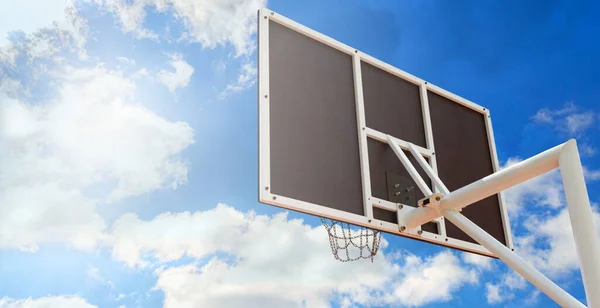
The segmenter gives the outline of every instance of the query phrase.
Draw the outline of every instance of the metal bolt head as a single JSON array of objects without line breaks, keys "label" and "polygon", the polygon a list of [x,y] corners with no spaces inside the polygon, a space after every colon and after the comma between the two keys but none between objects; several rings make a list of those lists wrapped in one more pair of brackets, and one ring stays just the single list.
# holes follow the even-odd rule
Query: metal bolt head
[{"label": "metal bolt head", "polygon": [[401,209],[403,208],[403,205],[401,204],[397,204],[398,208]]},{"label": "metal bolt head", "polygon": [[422,235],[423,231],[422,230],[418,230],[417,233],[420,235]]},{"label": "metal bolt head", "polygon": [[276,200],[276,196],[273,196],[273,200]]},{"label": "metal bolt head", "polygon": [[441,199],[438,195],[435,199],[436,201],[440,201]]},{"label": "metal bolt head", "polygon": [[406,227],[405,226],[401,226],[400,228],[400,232],[401,230],[402,232],[406,230]]}]

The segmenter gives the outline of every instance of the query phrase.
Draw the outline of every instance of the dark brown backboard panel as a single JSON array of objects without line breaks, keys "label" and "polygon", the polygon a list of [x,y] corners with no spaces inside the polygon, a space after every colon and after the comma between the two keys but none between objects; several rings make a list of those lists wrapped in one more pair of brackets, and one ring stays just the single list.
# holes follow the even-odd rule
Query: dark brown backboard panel
[{"label": "dark brown backboard panel", "polygon": [[354,88],[352,57],[337,50],[271,21],[269,25],[270,106],[271,180],[273,193],[357,214],[364,215]]},{"label": "dark brown backboard panel", "polygon": [[366,125],[371,128],[423,147],[427,147],[425,137],[422,109],[419,86],[409,82],[370,64],[361,61],[362,80],[365,111]]},{"label": "dark brown backboard panel", "polygon": [[[428,92],[429,107],[437,161],[438,175],[451,192],[493,173],[493,168],[485,119],[485,115],[450,100],[433,92]],[[493,195],[463,209],[462,214],[471,220],[499,241],[506,245],[506,241],[498,196]],[[446,221],[447,236],[475,243],[476,242],[454,225]]]},{"label": "dark brown backboard panel", "polygon": [[[407,206],[416,207],[417,201],[425,197],[389,145],[383,141],[388,135],[417,145],[427,160],[435,154],[438,175],[449,189],[453,191],[493,173],[494,162],[488,137],[487,115],[484,109],[449,94],[439,95],[443,91],[417,78],[383,64],[379,61],[269,11],[259,12],[259,48],[259,198],[261,202],[313,215],[325,217],[449,247],[489,255],[484,249],[450,222],[445,221],[445,238],[435,222],[426,223],[421,228],[424,232],[400,229],[397,215],[406,215]],[[498,194],[463,209],[462,213],[506,246],[505,226]],[[433,92],[427,92],[431,130],[425,125],[421,87]],[[409,151],[403,151],[431,189],[432,182]],[[371,217],[365,217],[365,202],[375,203]],[[427,136],[433,137],[435,152],[427,146]],[[360,65],[360,79],[354,79],[355,65]],[[403,204],[402,211],[396,213],[397,204]],[[363,179],[363,171],[370,176]],[[363,197],[363,189],[370,194]],[[355,89],[355,83],[363,87]]]}]

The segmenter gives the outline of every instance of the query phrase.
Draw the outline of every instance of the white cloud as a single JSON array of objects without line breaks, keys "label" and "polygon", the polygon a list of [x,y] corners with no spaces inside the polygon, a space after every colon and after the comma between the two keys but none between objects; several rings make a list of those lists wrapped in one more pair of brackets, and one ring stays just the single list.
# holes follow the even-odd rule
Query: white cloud
[{"label": "white cloud", "polygon": [[562,108],[554,110],[547,108],[539,109],[532,118],[532,119],[535,124],[549,125],[554,127],[558,131],[566,132],[570,136],[580,136],[593,126],[595,119],[598,114],[595,112],[590,110],[586,111],[580,111],[580,108],[572,102],[569,102]]},{"label": "white cloud", "polygon": [[[252,213],[243,213],[221,203],[216,208],[203,212],[163,213],[148,221],[143,221],[134,214],[127,214],[118,219],[111,228],[105,243],[112,247],[113,257],[131,266],[155,266],[158,278],[155,288],[165,292],[165,307],[183,307],[212,306],[225,307],[259,305],[263,307],[300,306],[304,303],[309,306],[328,306],[331,300],[343,301],[350,305],[392,304],[419,305],[434,302],[452,300],[452,294],[466,284],[477,283],[477,272],[464,267],[453,253],[445,252],[426,258],[407,254],[396,263],[385,255],[386,241],[382,242],[381,248],[373,263],[368,261],[344,263],[335,260],[331,254],[327,234],[322,226],[312,227],[299,220],[289,220],[284,212],[271,217]],[[206,262],[166,267],[166,262],[178,260],[185,256],[198,260],[212,259]],[[219,252],[227,256],[216,257]]]},{"label": "white cloud", "polygon": [[89,303],[88,303],[86,299],[76,295],[61,295],[57,296],[50,296],[37,298],[17,299],[6,297],[0,298],[0,308],[93,308],[98,307]]},{"label": "white cloud", "polygon": [[[57,183],[48,182],[44,183],[18,184],[0,186],[0,223],[2,227],[0,231],[0,247],[12,247],[27,251],[34,251],[38,249],[37,243],[41,242],[70,243],[73,247],[84,250],[89,250],[94,248],[97,242],[101,237],[105,224],[102,218],[96,213],[94,200],[84,197],[78,191],[62,187]],[[24,165],[12,166],[13,171]],[[5,166],[4,171],[11,167]],[[31,163],[44,163],[39,161]]]},{"label": "white cloud", "polygon": [[[76,54],[81,58],[87,57],[84,47],[87,41],[89,33],[87,21],[78,15],[78,11],[69,1],[59,0],[42,1],[38,0],[25,0],[13,2],[7,1],[0,5],[0,11],[5,12],[8,19],[4,18],[0,22],[0,64],[14,65],[18,56],[25,56],[29,61],[39,58],[51,58],[60,61],[60,53],[69,52]],[[9,42],[6,36],[7,32],[14,32],[13,37]],[[2,7],[6,5],[10,7]]]},{"label": "white cloud", "polygon": [[584,167],[583,172],[584,170],[584,176],[587,181],[593,181],[600,180],[600,169],[592,170],[590,170]]},{"label": "white cloud", "polygon": [[581,152],[582,156],[589,156],[589,157],[593,156],[597,153],[597,149],[594,147],[586,143],[583,143],[578,145],[579,151]]},{"label": "white cloud", "polygon": [[135,66],[136,64],[135,60],[125,57],[121,56],[117,56],[116,59],[120,62],[126,65],[127,66]]},{"label": "white cloud", "polygon": [[0,12],[3,12],[0,22],[0,47],[8,44],[8,37],[9,33],[14,31],[35,32],[37,29],[46,27],[56,23],[63,27],[67,27],[71,26],[68,17],[64,12],[73,9],[73,4],[67,0],[21,0],[19,1],[4,1],[0,2]]},{"label": "white cloud", "polygon": [[586,130],[591,127],[594,122],[595,118],[595,113],[591,111],[581,113],[568,115],[565,119],[567,131],[572,135],[575,135]]},{"label": "white cloud", "polygon": [[562,108],[554,110],[547,108],[543,108],[539,110],[532,118],[534,122],[541,123],[553,123],[556,117],[564,116],[566,114],[570,114],[576,111],[578,109],[573,102],[567,102]]},{"label": "white cloud", "polygon": [[492,258],[479,255],[467,252],[463,252],[462,254],[462,258],[465,263],[473,265],[480,269],[485,270],[487,271],[492,270],[493,264],[493,260]]},{"label": "white cloud", "polygon": [[486,299],[489,305],[490,304],[495,304],[500,303],[504,301],[503,296],[500,295],[500,286],[495,284],[487,283],[486,286]]},{"label": "white cloud", "polygon": [[496,304],[513,300],[515,298],[514,291],[517,290],[524,290],[528,287],[527,281],[515,272],[510,270],[502,275],[499,282],[495,284],[491,283],[486,283],[486,297],[488,304]]},{"label": "white cloud", "polygon": [[[107,279],[103,276],[98,268],[94,267],[90,267],[86,272],[87,276],[93,281],[105,286],[113,290],[115,289],[115,285],[112,281]],[[125,297],[125,295],[121,294],[115,298],[115,300],[119,300]],[[120,296],[123,295],[123,297]]]},{"label": "white cloud", "polygon": [[228,84],[226,88],[218,95],[218,99],[224,99],[228,96],[234,93],[240,92],[248,89],[254,85],[256,81],[257,69],[253,62],[249,62],[242,65],[238,78],[236,82],[231,84]]},{"label": "white cloud", "polygon": [[532,305],[536,304],[539,298],[539,296],[541,293],[541,291],[537,290],[535,290],[525,299],[524,303],[527,305]]},{"label": "white cloud", "polygon": [[[5,93],[0,93],[0,161],[0,226],[0,246],[34,251],[41,242],[66,242],[80,249],[93,249],[106,226],[96,211],[99,202],[116,200],[165,188],[174,188],[186,182],[188,166],[177,155],[193,142],[193,130],[185,123],[167,121],[140,105],[135,98],[136,85],[131,79],[116,72],[108,70],[100,66],[85,68],[64,67],[49,71],[57,95],[46,101],[32,101],[18,97],[11,98]],[[84,192],[98,186],[108,188],[105,195],[91,197]]]},{"label": "white cloud", "polygon": [[144,22],[146,18],[147,10],[152,9],[170,16],[181,22],[185,29],[180,38],[186,41],[200,43],[203,48],[213,48],[224,45],[230,45],[234,47],[236,57],[252,53],[255,47],[251,37],[256,31],[257,10],[266,5],[266,1],[262,0],[140,0],[133,1],[116,0],[94,0],[114,13],[124,33],[132,33],[139,38],[159,39],[159,35],[144,27]]},{"label": "white cloud", "polygon": [[387,304],[393,304],[397,299],[403,304],[409,306],[420,306],[431,303],[448,301],[452,299],[452,293],[458,290],[466,284],[476,284],[478,281],[477,273],[473,270],[469,270],[461,266],[457,257],[448,251],[444,251],[431,258],[423,259],[416,256],[409,256],[406,260],[406,264],[402,267],[400,271],[404,276],[400,283],[395,286],[394,294],[395,298]]},{"label": "white cloud", "polygon": [[171,54],[170,56],[172,60],[169,64],[176,70],[173,72],[162,70],[158,73],[158,77],[159,81],[163,83],[172,93],[178,88],[182,88],[187,86],[194,71],[193,67],[183,59],[182,55],[178,54]]},{"label": "white cloud", "polygon": [[[550,276],[555,278],[566,277],[574,271],[579,269],[579,263],[567,208],[563,208],[558,214],[538,217],[534,216],[529,217],[527,221],[524,225],[528,230],[530,235],[520,240],[518,253],[525,259],[533,264],[537,268]],[[594,210],[594,217],[596,228],[596,234],[600,238],[600,213]]]}]

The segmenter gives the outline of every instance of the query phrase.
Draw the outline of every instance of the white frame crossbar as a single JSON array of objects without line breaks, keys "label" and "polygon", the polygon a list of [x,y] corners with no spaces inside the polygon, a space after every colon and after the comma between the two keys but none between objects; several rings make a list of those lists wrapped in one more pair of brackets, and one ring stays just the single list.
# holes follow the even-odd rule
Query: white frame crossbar
[{"label": "white frame crossbar", "polygon": [[[593,221],[593,213],[590,204],[576,141],[572,139],[565,143],[555,147],[519,163],[511,166],[455,191],[449,192],[437,175],[413,146],[409,145],[412,153],[435,185],[445,194],[436,207],[421,207],[404,214],[404,224],[409,228],[416,228],[429,221],[443,216],[480,244],[487,249],[556,302],[563,307],[585,307],[582,303],[569,294],[520,257],[463,215],[457,211],[487,197],[558,168],[561,172],[571,225],[579,259],[586,297],[589,307],[596,308],[600,307],[600,293],[596,290],[600,283],[600,244]],[[418,173],[409,172],[417,184],[424,181]],[[404,156],[401,160],[403,164],[412,163]],[[411,166],[406,167],[415,169]]]}]

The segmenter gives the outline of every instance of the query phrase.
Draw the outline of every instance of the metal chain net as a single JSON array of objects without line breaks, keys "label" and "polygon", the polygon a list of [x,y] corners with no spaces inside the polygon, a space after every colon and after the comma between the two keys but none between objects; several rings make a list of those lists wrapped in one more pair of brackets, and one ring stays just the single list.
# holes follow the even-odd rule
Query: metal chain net
[{"label": "metal chain net", "polygon": [[[361,259],[371,259],[371,263],[379,248],[381,237],[381,232],[361,227],[359,232],[351,230],[350,224],[321,218],[321,221],[328,233],[330,245],[333,254],[336,260],[343,262],[355,261]],[[350,257],[349,247],[357,248],[360,252],[358,256]],[[345,251],[345,257],[340,255],[340,251]]]}]

